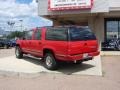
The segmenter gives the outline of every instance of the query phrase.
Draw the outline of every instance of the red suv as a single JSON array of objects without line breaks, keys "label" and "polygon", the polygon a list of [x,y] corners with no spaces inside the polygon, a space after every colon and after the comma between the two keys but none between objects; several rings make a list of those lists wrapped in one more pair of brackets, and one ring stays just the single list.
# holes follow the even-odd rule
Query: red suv
[{"label": "red suv", "polygon": [[20,40],[17,40],[17,42],[15,52],[17,58],[22,58],[23,56],[23,54],[30,54],[34,56],[43,58],[43,59],[45,62],[45,66],[46,68],[51,70],[56,69],[58,65],[58,61],[65,61],[69,62],[80,63],[84,61],[91,60],[92,60],[93,57],[99,55],[98,47],[98,43],[95,36],[91,31],[89,28],[85,27],[70,26],[68,27],[45,27],[39,28],[32,30],[28,31],[25,36],[24,39]]}]

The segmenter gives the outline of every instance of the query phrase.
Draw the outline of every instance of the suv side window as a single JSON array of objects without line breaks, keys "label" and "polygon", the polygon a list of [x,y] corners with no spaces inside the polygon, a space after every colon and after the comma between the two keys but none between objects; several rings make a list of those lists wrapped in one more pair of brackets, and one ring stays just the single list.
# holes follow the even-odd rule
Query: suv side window
[{"label": "suv side window", "polygon": [[46,40],[50,40],[59,41],[67,41],[67,35],[68,37],[67,33],[67,29],[63,28],[58,28],[60,29],[50,29],[46,31]]},{"label": "suv side window", "polygon": [[31,40],[32,38],[33,31],[32,30],[27,32],[26,33],[26,38],[27,40]]},{"label": "suv side window", "polygon": [[35,30],[34,36],[34,40],[41,40],[41,30],[40,29],[36,31]]}]

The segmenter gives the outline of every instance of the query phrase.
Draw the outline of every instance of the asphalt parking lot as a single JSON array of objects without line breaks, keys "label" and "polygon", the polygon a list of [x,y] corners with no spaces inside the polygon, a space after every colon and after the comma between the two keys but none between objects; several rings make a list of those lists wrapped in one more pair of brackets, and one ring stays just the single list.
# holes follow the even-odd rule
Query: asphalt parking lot
[{"label": "asphalt parking lot", "polygon": [[[29,76],[29,74],[23,75],[24,76],[17,74],[12,74],[12,75],[8,73],[7,75],[0,73],[0,89],[3,90],[89,90],[119,90],[120,88],[120,56],[102,56],[101,60],[102,62],[102,69],[103,75],[101,76],[82,75],[76,74],[71,75],[66,74],[48,73],[42,73],[35,75]],[[7,57],[12,57],[14,53],[14,49],[5,50],[1,49],[3,50],[0,49],[0,55],[0,60]],[[1,56],[1,52],[3,54],[3,52],[6,52],[7,54],[4,53],[5,55],[2,55]],[[11,58],[8,59],[11,60]]]}]

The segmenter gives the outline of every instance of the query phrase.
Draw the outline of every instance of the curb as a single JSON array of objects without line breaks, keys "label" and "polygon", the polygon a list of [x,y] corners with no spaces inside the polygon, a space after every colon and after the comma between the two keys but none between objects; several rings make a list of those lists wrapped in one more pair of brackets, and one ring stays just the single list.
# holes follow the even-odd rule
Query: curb
[{"label": "curb", "polygon": [[0,71],[0,76],[7,77],[16,77],[29,78],[34,78],[38,77],[42,74],[45,74],[45,72],[36,73],[32,74],[34,73],[25,73],[19,72],[5,71]]},{"label": "curb", "polygon": [[103,56],[119,56],[120,55],[120,51],[101,51],[100,55]]}]

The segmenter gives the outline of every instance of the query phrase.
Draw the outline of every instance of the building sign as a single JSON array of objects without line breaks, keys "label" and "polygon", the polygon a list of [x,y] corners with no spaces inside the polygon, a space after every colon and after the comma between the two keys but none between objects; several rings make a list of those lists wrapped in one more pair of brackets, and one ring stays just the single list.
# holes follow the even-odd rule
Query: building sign
[{"label": "building sign", "polygon": [[67,10],[80,9],[91,9],[93,5],[93,0],[49,0],[48,4],[49,6],[48,5],[48,10],[54,11],[55,10]]}]

